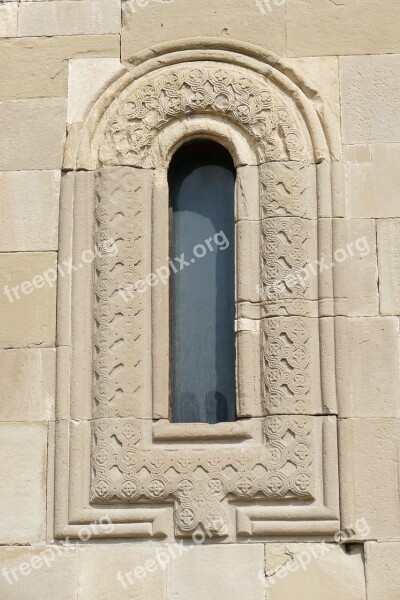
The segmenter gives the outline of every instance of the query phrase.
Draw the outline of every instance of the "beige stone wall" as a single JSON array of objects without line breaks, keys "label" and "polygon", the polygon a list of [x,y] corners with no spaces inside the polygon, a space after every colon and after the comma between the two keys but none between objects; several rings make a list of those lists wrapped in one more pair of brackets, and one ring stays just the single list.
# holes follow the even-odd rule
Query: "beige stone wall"
[{"label": "beige stone wall", "polygon": [[[399,382],[400,251],[400,7],[399,0],[122,0],[79,0],[13,0],[0,2],[0,585],[1,600],[124,600],[148,597],[155,600],[212,599],[291,600],[398,600],[400,593]],[[67,420],[57,404],[68,385],[78,391],[87,381],[70,381],[62,358],[68,350],[62,336],[57,338],[57,317],[69,310],[67,297],[57,298],[56,264],[68,272],[68,257],[58,255],[59,223],[65,227],[68,206],[59,206],[61,188],[67,191],[71,181],[63,169],[66,137],[76,135],[92,102],[126,71],[136,66],[142,53],[163,42],[194,41],[201,36],[250,43],[286,59],[284,70],[294,69],[310,87],[320,92],[314,106],[322,104],[331,116],[332,166],[337,184],[332,217],[318,213],[321,231],[333,231],[333,251],[362,240],[355,255],[335,266],[335,311],[324,313],[321,327],[335,332],[335,359],[322,343],[323,368],[335,361],[336,396],[332,391],[330,405],[314,408],[312,420],[329,419],[320,440],[337,426],[340,505],[339,536],[300,532],[297,522],[291,531],[291,502],[287,501],[287,514],[270,516],[271,526],[254,537],[236,516],[242,537],[183,544],[167,526],[167,537],[151,539],[144,525],[121,537],[113,522],[94,523],[78,532],[82,539],[54,539],[54,473],[67,466],[55,462],[55,423]],[[248,339],[246,349],[252,348],[254,332],[246,331],[247,313],[240,335]],[[336,475],[325,466],[325,493]],[[254,169],[240,174],[252,187]],[[83,407],[79,417],[86,427],[89,416]],[[254,353],[251,349],[244,364],[247,371]],[[280,519],[287,522],[282,530],[273,527]],[[321,292],[324,300],[333,292]]]}]

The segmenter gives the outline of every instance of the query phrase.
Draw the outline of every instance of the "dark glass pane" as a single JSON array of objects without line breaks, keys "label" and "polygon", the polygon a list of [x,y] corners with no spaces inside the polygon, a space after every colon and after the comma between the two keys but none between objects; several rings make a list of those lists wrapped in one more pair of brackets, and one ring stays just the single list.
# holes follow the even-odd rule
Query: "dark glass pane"
[{"label": "dark glass pane", "polygon": [[204,141],[187,144],[178,151],[172,161],[169,174],[171,206],[170,218],[171,226],[171,257],[184,258],[188,265],[174,261],[179,270],[171,276],[171,390],[173,422],[202,422],[213,423],[236,420],[235,375],[235,335],[234,331],[235,297],[234,199],[235,170],[230,154],[218,144]]}]

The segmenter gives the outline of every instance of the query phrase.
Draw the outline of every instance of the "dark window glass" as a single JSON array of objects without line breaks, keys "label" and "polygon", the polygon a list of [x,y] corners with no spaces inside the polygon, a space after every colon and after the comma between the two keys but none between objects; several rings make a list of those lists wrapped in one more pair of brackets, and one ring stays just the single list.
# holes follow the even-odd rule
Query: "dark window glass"
[{"label": "dark window glass", "polygon": [[[218,144],[206,141],[188,143],[180,148],[173,158],[169,172],[170,198],[170,255],[178,271],[171,276],[170,312],[171,316],[170,337],[171,364],[170,368],[172,415],[172,422],[201,422],[212,423],[232,421],[236,420],[235,365],[235,334],[234,330],[235,304],[234,194],[235,170],[230,154]],[[177,261],[176,257],[190,264]]]}]

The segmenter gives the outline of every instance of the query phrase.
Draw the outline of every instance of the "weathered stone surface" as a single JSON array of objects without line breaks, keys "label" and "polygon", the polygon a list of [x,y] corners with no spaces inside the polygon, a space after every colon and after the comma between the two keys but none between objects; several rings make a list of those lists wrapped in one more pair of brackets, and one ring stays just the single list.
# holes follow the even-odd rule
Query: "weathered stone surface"
[{"label": "weathered stone surface", "polygon": [[71,547],[64,549],[60,546],[48,545],[35,548],[23,547],[4,547],[0,549],[0,570],[2,575],[0,579],[0,597],[9,600],[55,600],[70,600],[77,598],[78,549]]},{"label": "weathered stone surface", "polygon": [[0,5],[0,37],[13,37],[17,35],[18,9],[18,5],[17,0],[13,2],[6,2]]},{"label": "weathered stone surface", "polygon": [[2,58],[0,66],[0,99],[20,99],[40,97],[67,97],[68,59],[83,57],[87,58],[96,57],[120,57],[120,39],[118,35],[83,36],[71,36],[6,39],[0,40],[0,54]]},{"label": "weathered stone surface", "polygon": [[[365,540],[372,539],[381,540],[400,539],[400,515],[398,463],[400,433],[399,428],[400,420],[391,418],[373,418],[355,419],[339,419],[339,439],[340,461],[342,529],[352,528],[358,520],[363,519],[368,524],[369,534],[365,530],[363,535],[357,534],[354,539]],[[372,378],[374,365],[370,365]]]},{"label": "weathered stone surface", "polygon": [[368,542],[365,546],[366,570],[366,575],[368,600],[398,600],[400,589],[400,572],[399,568],[400,556],[400,543],[384,543]]},{"label": "weathered stone surface", "polygon": [[264,0],[229,0],[219,4],[212,0],[179,0],[164,2],[149,0],[129,0],[123,4],[122,57],[124,64],[128,64],[130,59],[137,51],[148,48],[157,43],[201,36],[221,37],[221,39],[238,39],[263,46],[282,55],[285,54],[285,9],[283,5],[274,7],[273,11],[261,10]]},{"label": "weathered stone surface", "polygon": [[[400,55],[390,55],[386,56],[376,56],[348,57],[341,59],[341,87],[343,143],[348,144],[361,144],[371,142],[400,142],[400,106],[398,100],[400,93]],[[393,18],[390,10],[384,11],[375,3],[381,16],[384,13]],[[396,1],[398,11],[400,11],[400,5]]]},{"label": "weathered stone surface", "polygon": [[[385,0],[383,4],[374,0],[365,0],[361,3],[355,0],[286,0],[287,14],[287,40],[289,56],[311,56],[357,54],[378,54],[400,52],[399,24],[400,20],[400,6],[397,0]],[[273,0],[270,1],[272,10],[276,10]]]},{"label": "weathered stone surface", "polygon": [[67,116],[68,124],[70,124],[82,121],[87,111],[95,100],[113,79],[119,74],[125,71],[118,59],[110,58],[104,58],[90,59],[87,58],[83,59],[74,59],[69,61],[68,96],[68,103]]},{"label": "weathered stone surface", "polygon": [[363,163],[367,163],[371,162],[371,144],[360,144],[358,145],[343,145],[343,157],[344,161],[350,162]]},{"label": "weathered stone surface", "polygon": [[55,2],[26,2],[22,3],[19,10],[18,25],[18,36],[46,36],[92,34],[119,34],[121,26],[121,0],[81,0],[77,2],[73,0],[59,0]]},{"label": "weathered stone surface", "polygon": [[400,417],[400,396],[399,351],[398,346],[399,328],[398,319],[392,318],[346,318],[338,317],[336,321],[337,379],[337,385],[339,400],[339,416],[344,417]]},{"label": "weathered stone surface", "polygon": [[[375,221],[370,219],[334,219],[333,224],[333,257],[332,266],[334,278],[334,292],[337,304],[337,314],[353,316],[373,316],[378,314],[378,276],[377,269]],[[324,265],[329,265],[330,257],[325,255]]]},{"label": "weathered stone surface", "polygon": [[232,600],[241,600],[246,597],[256,600],[265,600],[264,587],[261,575],[263,571],[263,546],[259,544],[247,545],[213,546],[194,547],[189,551],[170,563],[167,572],[167,582],[168,598],[179,600],[185,600],[189,597],[193,600],[203,600],[207,598],[228,598]]},{"label": "weathered stone surface", "polygon": [[379,277],[380,311],[383,315],[400,315],[400,219],[383,219],[377,221],[377,235],[378,255]]},{"label": "weathered stone surface", "polygon": [[10,350],[0,350],[0,421],[35,421],[50,420],[54,418],[55,391],[55,374],[56,353],[55,349],[22,349]]},{"label": "weathered stone surface", "polygon": [[58,224],[60,181],[61,176],[59,171],[22,171],[0,172],[0,201],[1,205],[0,218],[0,226],[2,234],[0,240],[0,251],[28,251],[57,250],[58,242]]},{"label": "weathered stone surface", "polygon": [[375,217],[379,218],[400,217],[399,193],[400,185],[400,144],[374,144],[364,149],[367,155],[363,161],[361,154],[358,161],[356,155],[354,161],[349,160],[347,164],[347,183],[348,213],[351,218],[368,218]]},{"label": "weathered stone surface", "polygon": [[0,523],[0,544],[18,544],[39,542],[44,540],[46,520],[46,470],[47,424],[14,424],[0,424],[0,496],[1,500]]},{"label": "weathered stone surface", "polygon": [[[165,587],[166,569],[169,561],[175,561],[172,553],[174,549],[173,545],[166,549],[157,546],[150,548],[106,544],[101,546],[84,547],[80,550],[79,561],[79,600],[96,600],[103,598],[109,600],[130,600],[134,598],[147,598],[157,600],[167,599]],[[176,546],[175,556],[179,555],[180,549]]]},{"label": "weathered stone surface", "polygon": [[340,545],[323,543],[317,544],[300,544],[266,543],[266,599],[271,600],[321,600],[337,600],[341,599],[352,600],[366,600],[362,548],[355,547],[348,555]]},{"label": "weathered stone surface", "polygon": [[0,338],[0,347],[10,348],[28,346],[54,346],[55,342],[56,296],[56,253],[48,252],[46,253],[8,253],[0,254],[0,313],[1,317]]},{"label": "weathered stone surface", "polygon": [[0,102],[0,170],[61,169],[66,130],[66,101],[58,98],[6,101]]},{"label": "weathered stone surface", "polygon": [[301,74],[304,78],[306,82],[319,92],[322,101],[329,111],[329,117],[326,113],[327,118],[331,127],[331,132],[333,136],[333,146],[331,150],[336,159],[340,159],[341,155],[341,129],[340,120],[341,116],[340,105],[339,72],[339,61],[337,57],[309,57],[305,58],[292,58],[288,60],[289,64],[293,66],[297,73]]}]

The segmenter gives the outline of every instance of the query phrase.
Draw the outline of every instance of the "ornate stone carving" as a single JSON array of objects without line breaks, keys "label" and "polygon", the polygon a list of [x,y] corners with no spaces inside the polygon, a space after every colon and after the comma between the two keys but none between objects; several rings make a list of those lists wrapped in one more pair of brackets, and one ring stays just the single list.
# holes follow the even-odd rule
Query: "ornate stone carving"
[{"label": "ornate stone carving", "polygon": [[308,165],[299,163],[280,163],[268,164],[260,165],[259,173],[260,177],[260,192],[261,214],[262,218],[268,217],[287,216],[310,218],[311,214],[311,209],[309,201],[304,195],[308,187],[307,174]]},{"label": "ornate stone carving", "polygon": [[152,167],[151,146],[158,133],[171,122],[196,114],[213,115],[232,122],[244,129],[252,137],[260,161],[281,160],[306,161],[303,134],[288,102],[274,85],[265,78],[247,69],[227,64],[200,61],[194,63],[161,69],[154,75],[149,75],[144,81],[134,82],[107,110],[105,117],[105,136],[98,152],[102,165],[126,165]]},{"label": "ornate stone carving", "polygon": [[282,217],[278,218],[263,219],[262,224],[261,273],[262,281],[262,301],[274,301],[284,298],[292,299],[303,298],[310,285],[310,279],[306,267],[310,260],[308,249],[308,241],[310,237],[310,223],[307,219]]},{"label": "ornate stone carving", "polygon": [[132,169],[108,169],[98,172],[96,176],[95,241],[99,244],[112,239],[119,253],[97,257],[94,264],[94,322],[94,417],[129,416],[134,414],[134,407],[139,404],[143,394],[143,387],[141,363],[143,359],[143,306],[144,298],[142,294],[122,295],[118,293],[119,288],[126,289],[137,282],[143,274],[143,194],[141,176]]},{"label": "ornate stone carving", "polygon": [[314,478],[313,474],[312,417],[273,416],[265,418],[263,428],[265,444],[226,448],[219,446],[203,449],[171,449],[167,447],[146,447],[141,421],[134,419],[101,419],[92,423],[92,457],[93,477],[91,489],[91,501],[98,503],[122,503],[151,502],[160,503],[175,500],[177,532],[182,535],[191,534],[201,525],[215,535],[224,535],[226,531],[227,515],[223,500],[228,497],[238,500],[250,500],[256,498],[267,498],[274,500],[285,498],[313,499]]},{"label": "ornate stone carving", "polygon": [[[279,315],[310,315],[319,296],[289,282],[284,295],[259,303],[255,288],[260,282],[260,254],[264,280],[281,279],[306,266],[316,236],[312,225],[317,213],[317,190],[329,198],[328,177],[316,183],[317,171],[312,163],[327,155],[323,129],[307,95],[265,58],[208,49],[185,54],[160,56],[136,67],[111,85],[94,106],[82,127],[71,129],[69,151],[65,164],[82,171],[64,178],[64,213],[60,241],[62,255],[69,258],[88,243],[114,239],[119,253],[96,258],[91,279],[88,265],[61,282],[63,308],[60,323],[59,373],[70,373],[59,383],[56,466],[56,535],[78,537],[81,525],[109,514],[115,524],[115,537],[172,538],[172,510],[175,505],[175,525],[178,535],[189,535],[201,526],[216,535],[278,535],[326,535],[338,529],[336,434],[336,418],[303,416],[302,412],[320,414],[319,378],[319,320]],[[213,425],[190,443],[187,426],[183,437],[167,422],[168,436],[157,436],[152,418],[167,418],[168,389],[164,363],[168,350],[163,319],[169,297],[158,287],[146,294],[118,294],[156,269],[168,252],[166,229],[167,213],[166,164],[176,143],[203,134],[224,142],[241,165],[254,171],[254,198],[258,198],[257,165],[261,165],[260,212],[238,211],[239,218],[251,224],[243,233],[243,244],[255,258],[241,264],[239,279],[247,269],[255,300],[242,300],[252,312],[242,331],[255,338],[249,383],[249,407],[257,396],[257,409],[240,423],[247,435],[219,439]],[[87,341],[93,331],[93,362],[82,350],[82,331]],[[260,387],[266,415],[260,409]],[[227,533],[221,526],[228,520],[230,527]],[[92,176],[100,163],[104,169]]]},{"label": "ornate stone carving", "polygon": [[310,319],[299,317],[277,317],[262,320],[261,338],[262,354],[262,375],[264,399],[266,411],[270,414],[284,412],[301,413],[310,408],[310,390],[311,386],[310,365],[311,358],[310,347],[311,334]]}]

